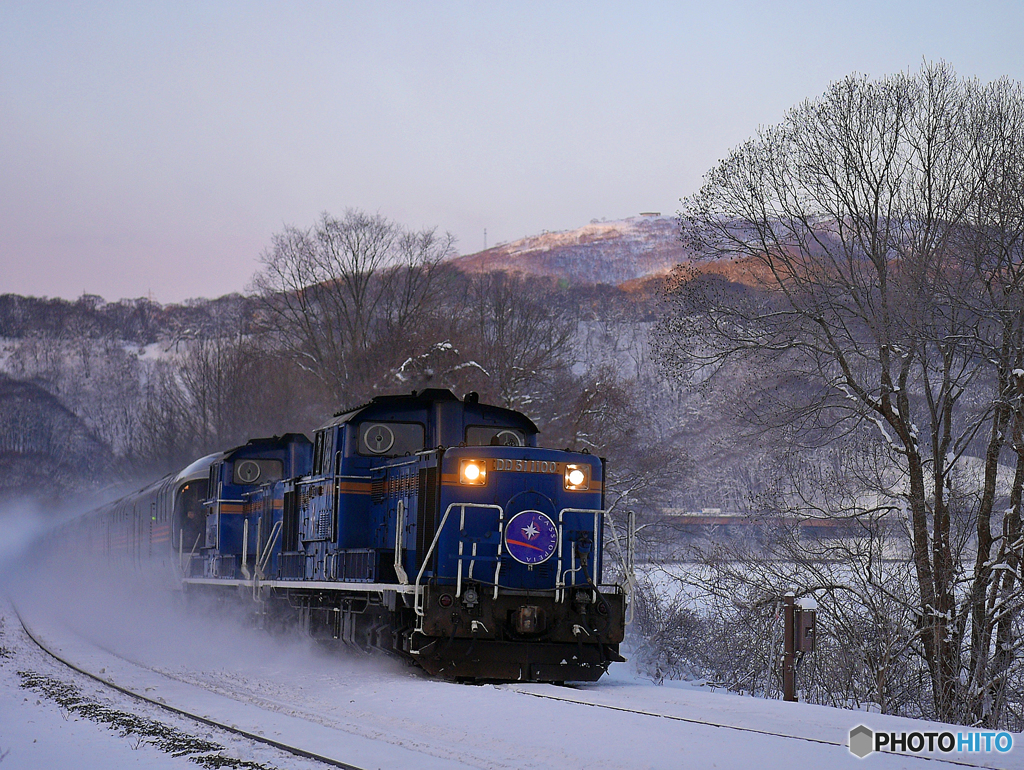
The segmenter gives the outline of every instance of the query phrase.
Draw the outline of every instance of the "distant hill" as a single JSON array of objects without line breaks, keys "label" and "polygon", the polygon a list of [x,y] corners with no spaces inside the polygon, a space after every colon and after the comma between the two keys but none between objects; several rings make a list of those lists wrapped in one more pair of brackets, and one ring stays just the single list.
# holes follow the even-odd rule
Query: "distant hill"
[{"label": "distant hill", "polygon": [[604,284],[617,285],[651,276],[667,274],[676,264],[688,261],[688,254],[678,239],[678,224],[675,217],[651,216],[634,217],[613,222],[595,222],[574,230],[530,236],[476,253],[456,258],[452,263],[467,272],[504,271],[536,276],[545,276],[566,280],[573,284]]},{"label": "distant hill", "polygon": [[163,339],[191,335],[216,329],[220,318],[240,315],[248,320],[254,313],[254,301],[238,294],[231,294],[215,299],[197,299],[178,304],[161,305],[147,299],[125,299],[109,303],[99,296],[84,295],[76,300],[0,294],[0,338],[15,339],[37,336],[52,338],[113,339],[144,345]]},{"label": "distant hill", "polygon": [[40,496],[66,494],[67,491],[95,486],[100,476],[109,472],[109,450],[84,423],[54,396],[36,384],[16,380],[0,375],[0,499],[8,495],[26,494]]}]

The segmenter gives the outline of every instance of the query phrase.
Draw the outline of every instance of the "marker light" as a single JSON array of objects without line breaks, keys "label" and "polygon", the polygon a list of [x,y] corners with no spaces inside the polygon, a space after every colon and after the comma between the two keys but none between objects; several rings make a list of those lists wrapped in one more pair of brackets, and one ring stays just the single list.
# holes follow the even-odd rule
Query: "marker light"
[{"label": "marker light", "polygon": [[590,465],[585,465],[567,464],[564,477],[564,487],[568,490],[588,490],[590,487]]},{"label": "marker light", "polygon": [[462,484],[475,485],[486,485],[486,470],[484,461],[476,460],[461,460],[460,465],[460,481]]}]

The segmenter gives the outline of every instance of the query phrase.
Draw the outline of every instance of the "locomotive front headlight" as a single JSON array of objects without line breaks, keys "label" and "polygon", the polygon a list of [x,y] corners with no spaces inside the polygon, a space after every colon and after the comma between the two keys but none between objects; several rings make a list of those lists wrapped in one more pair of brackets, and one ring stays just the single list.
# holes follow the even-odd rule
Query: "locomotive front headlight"
[{"label": "locomotive front headlight", "polygon": [[460,483],[470,485],[486,485],[486,467],[484,461],[468,459],[460,460]]},{"label": "locomotive front headlight", "polygon": [[564,477],[564,487],[568,490],[588,490],[590,487],[590,467],[586,465],[567,464]]}]

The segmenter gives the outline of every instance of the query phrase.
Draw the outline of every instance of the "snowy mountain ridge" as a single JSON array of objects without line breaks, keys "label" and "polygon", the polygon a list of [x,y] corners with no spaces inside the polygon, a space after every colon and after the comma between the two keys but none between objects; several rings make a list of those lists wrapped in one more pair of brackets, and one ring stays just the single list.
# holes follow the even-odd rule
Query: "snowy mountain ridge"
[{"label": "snowy mountain ridge", "polygon": [[454,259],[452,263],[467,272],[480,273],[500,270],[527,275],[552,277],[573,283],[618,285],[635,279],[664,274],[677,264],[689,260],[689,254],[678,239],[678,221],[673,217],[651,214],[614,221],[595,221],[576,229],[529,236]]}]

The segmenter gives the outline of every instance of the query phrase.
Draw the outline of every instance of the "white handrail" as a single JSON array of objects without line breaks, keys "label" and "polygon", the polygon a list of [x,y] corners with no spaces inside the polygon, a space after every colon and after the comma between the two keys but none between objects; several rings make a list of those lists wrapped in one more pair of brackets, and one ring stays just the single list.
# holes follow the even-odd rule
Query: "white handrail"
[{"label": "white handrail", "polygon": [[394,568],[399,581],[402,585],[407,585],[409,581],[408,576],[402,565],[402,537],[405,524],[405,505],[403,500],[397,501],[396,518],[396,532],[395,547]]},{"label": "white handrail", "polygon": [[[564,515],[568,513],[592,514],[594,516],[593,545],[595,554],[600,548],[601,544],[597,542],[598,538],[599,516],[607,516],[607,511],[600,509],[562,508],[558,516],[558,556],[556,574],[555,594],[556,602],[564,601],[565,597],[562,566],[563,529]],[[565,574],[574,573],[578,570],[575,567],[575,559],[573,555],[573,570],[567,570]]]},{"label": "white handrail", "polygon": [[272,554],[272,550],[275,545],[283,526],[283,522],[279,520],[273,526],[266,546],[263,550],[262,555],[257,554],[257,575],[261,580],[264,576],[265,568]]},{"label": "white handrail", "polygon": [[[458,507],[462,508],[464,516],[465,508],[469,507],[474,508],[493,509],[499,512],[500,518],[503,522],[503,510],[501,506],[494,504],[485,504],[466,502],[454,502],[447,507],[429,548],[423,558],[414,585],[414,613],[421,618],[425,615],[422,604],[424,588],[421,584],[422,577],[433,554],[445,525],[453,508]],[[500,559],[501,553],[499,540],[498,560],[500,569]]]},{"label": "white handrail", "polygon": [[494,578],[493,599],[497,601],[499,588],[499,579],[502,562],[502,549],[504,541],[504,511],[499,507],[498,544],[497,543],[496,564]]},{"label": "white handrail", "polygon": [[200,539],[203,533],[199,533],[196,538],[196,540],[190,552],[189,561],[190,566],[189,573],[191,576],[191,561],[197,547]]},{"label": "white handrail", "polygon": [[243,536],[242,553],[241,566],[240,570],[245,580],[249,580],[251,576],[247,566],[248,540],[249,524],[249,520],[247,517],[243,522]]},{"label": "white handrail", "polygon": [[[254,600],[259,601],[259,597],[260,583],[265,576],[264,570],[269,561],[274,546],[283,526],[283,522],[279,519],[273,526],[266,546],[261,555],[258,541],[255,563],[255,572],[252,583],[253,587],[253,596]],[[258,525],[262,523],[262,516],[258,521]]]}]

